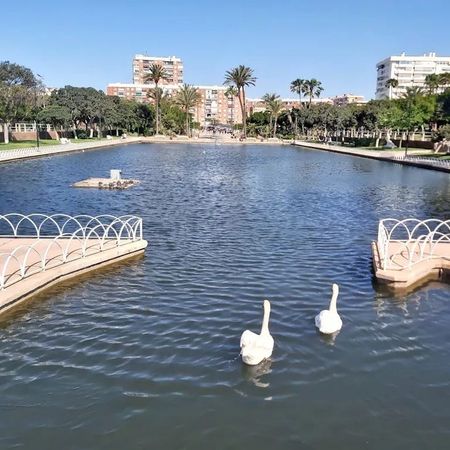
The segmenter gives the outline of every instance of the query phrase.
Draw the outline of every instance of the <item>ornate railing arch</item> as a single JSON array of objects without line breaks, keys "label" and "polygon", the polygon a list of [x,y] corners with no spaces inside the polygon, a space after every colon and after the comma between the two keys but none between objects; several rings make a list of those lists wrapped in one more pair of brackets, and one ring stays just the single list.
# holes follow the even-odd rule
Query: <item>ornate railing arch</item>
[{"label": "ornate railing arch", "polygon": [[4,215],[0,215],[0,237],[32,239],[32,242],[19,245],[9,253],[0,253],[0,290],[4,289],[18,281],[34,274],[65,263],[132,242],[142,240],[142,219],[133,215],[114,216],[110,215],[80,215],[72,216],[65,214],[55,214],[49,215],[34,213],[27,215],[14,213]]},{"label": "ornate railing arch", "polygon": [[[450,243],[450,220],[429,219],[423,220],[412,218],[401,220],[390,218],[380,220],[378,230],[377,245],[382,269],[400,269],[409,268],[423,261],[438,258],[443,258],[442,254],[437,254],[436,249],[438,244],[446,242]],[[450,260],[450,244],[448,259]]]}]

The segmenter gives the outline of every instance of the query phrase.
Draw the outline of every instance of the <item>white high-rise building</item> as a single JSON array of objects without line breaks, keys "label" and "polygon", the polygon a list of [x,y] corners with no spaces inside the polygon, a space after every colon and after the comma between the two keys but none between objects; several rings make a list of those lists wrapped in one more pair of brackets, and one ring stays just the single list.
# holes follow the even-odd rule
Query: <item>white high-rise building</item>
[{"label": "white high-rise building", "polygon": [[[430,74],[438,74],[450,72],[450,57],[440,57],[431,52],[422,56],[407,56],[404,52],[399,56],[391,56],[381,61],[377,65],[377,74],[376,99],[385,99],[398,98],[405,92],[407,87],[425,87],[425,77]],[[386,82],[390,79],[395,79],[399,82],[397,87],[387,87]]]}]

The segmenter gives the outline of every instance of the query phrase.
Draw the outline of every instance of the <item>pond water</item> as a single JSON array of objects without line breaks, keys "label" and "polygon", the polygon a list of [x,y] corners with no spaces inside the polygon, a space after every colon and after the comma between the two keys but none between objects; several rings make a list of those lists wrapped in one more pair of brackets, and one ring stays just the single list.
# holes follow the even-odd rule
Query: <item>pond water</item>
[{"label": "pond water", "polygon": [[[370,242],[376,237],[378,219],[386,217],[450,218],[450,178],[448,174],[307,149],[271,146],[152,145],[139,145],[24,161],[0,166],[0,212],[90,214],[136,214],[144,218],[144,234],[150,244],[145,256],[103,269],[75,281],[61,284],[0,320],[0,448],[43,449],[342,449],[448,449],[450,445],[450,285],[434,282],[404,296],[395,296],[375,285],[371,268]],[[238,357],[240,335],[245,328],[259,331],[264,297],[272,301],[271,331],[276,343],[271,362],[255,369],[244,368]],[[314,328],[314,316],[329,303],[332,281],[340,285],[339,309],[345,326],[334,340],[321,337]],[[75,190],[69,184],[91,176],[105,176],[111,168],[121,168],[125,176],[142,180],[138,187],[124,191]]]}]

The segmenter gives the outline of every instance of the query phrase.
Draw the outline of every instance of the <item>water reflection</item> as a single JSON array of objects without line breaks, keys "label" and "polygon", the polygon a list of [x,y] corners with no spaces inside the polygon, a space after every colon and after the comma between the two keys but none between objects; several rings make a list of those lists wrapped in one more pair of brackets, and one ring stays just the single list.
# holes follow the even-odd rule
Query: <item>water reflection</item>
[{"label": "water reflection", "polygon": [[242,375],[246,381],[249,381],[259,388],[267,388],[270,386],[270,382],[261,380],[262,377],[271,373],[272,361],[271,359],[266,359],[259,364],[255,366],[250,366],[242,363],[242,369],[241,371]]}]

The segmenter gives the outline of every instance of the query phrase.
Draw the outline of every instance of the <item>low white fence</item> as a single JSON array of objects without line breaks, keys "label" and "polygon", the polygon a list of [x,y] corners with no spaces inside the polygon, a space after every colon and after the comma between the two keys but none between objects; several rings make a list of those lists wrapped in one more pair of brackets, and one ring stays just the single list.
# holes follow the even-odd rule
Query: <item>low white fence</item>
[{"label": "low white fence", "polygon": [[[62,144],[40,146],[39,148],[35,147],[22,148],[6,150],[0,150],[0,161],[4,161],[29,157],[47,155],[73,151],[82,151],[83,149],[87,149],[99,147],[107,145],[113,145],[127,142],[127,140],[115,139],[106,140],[91,142],[85,142]],[[138,140],[137,138],[130,140]]]},{"label": "low white fence", "polygon": [[95,216],[83,215],[71,216],[63,214],[46,215],[42,214],[21,215],[15,214],[0,215],[0,238],[33,238],[32,244],[17,245],[11,253],[0,253],[0,291],[5,288],[31,275],[65,263],[132,242],[142,240],[142,219],[136,216],[128,215],[117,217],[110,215],[103,215]]},{"label": "low white fence", "polygon": [[407,161],[424,164],[436,167],[441,167],[445,168],[450,169],[450,160],[444,160],[437,158],[428,157],[412,156],[394,156],[393,159],[399,161]]},{"label": "low white fence", "polygon": [[[444,257],[441,253],[436,253],[439,244],[446,243],[450,243],[450,220],[444,221],[436,219],[421,220],[413,218],[401,220],[389,218],[379,221],[377,243],[380,256],[382,269],[394,269],[401,270],[405,268],[410,268],[421,261]],[[450,258],[450,246],[448,247],[449,254],[444,256]]]}]

